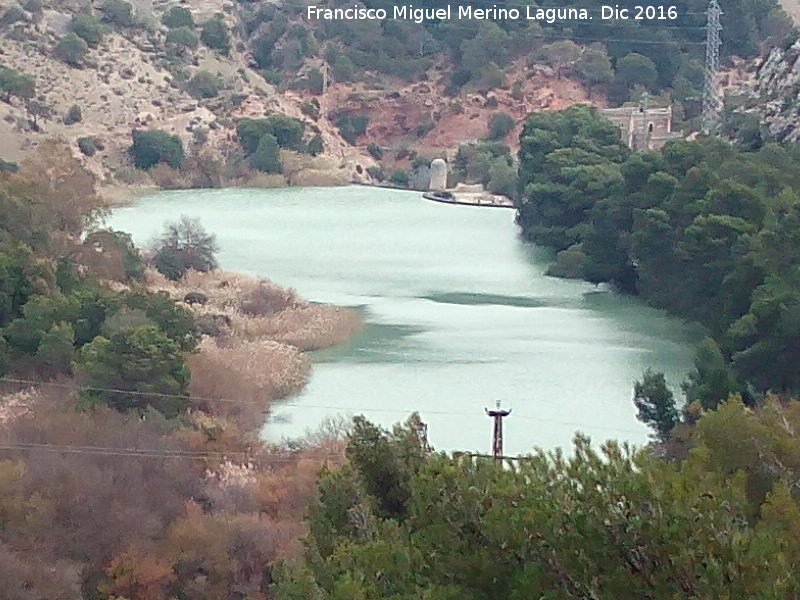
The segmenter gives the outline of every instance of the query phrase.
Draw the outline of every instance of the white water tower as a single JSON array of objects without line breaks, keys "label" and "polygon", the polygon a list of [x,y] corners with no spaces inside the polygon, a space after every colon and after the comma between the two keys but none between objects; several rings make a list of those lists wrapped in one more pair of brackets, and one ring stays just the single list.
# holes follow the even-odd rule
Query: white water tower
[{"label": "white water tower", "polygon": [[430,165],[430,174],[429,191],[444,191],[447,186],[447,163],[442,158],[435,158]]}]

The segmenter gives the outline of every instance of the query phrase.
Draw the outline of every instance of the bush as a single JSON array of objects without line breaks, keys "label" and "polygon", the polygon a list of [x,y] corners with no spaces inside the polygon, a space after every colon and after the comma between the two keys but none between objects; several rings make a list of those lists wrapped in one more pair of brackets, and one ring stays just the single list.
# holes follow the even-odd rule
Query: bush
[{"label": "bush", "polygon": [[301,106],[301,110],[304,115],[308,116],[314,120],[318,120],[320,108],[318,103],[315,101],[311,102],[304,102]]},{"label": "bush", "polygon": [[202,272],[207,272],[217,267],[215,254],[218,250],[215,236],[206,232],[198,220],[183,216],[179,222],[167,224],[165,233],[156,245],[153,262],[157,270],[168,279],[179,280],[190,269]]},{"label": "bush", "polygon": [[14,173],[18,171],[19,167],[17,163],[4,160],[0,158],[0,173],[8,172],[9,173]]},{"label": "bush", "polygon": [[513,118],[506,113],[499,112],[492,115],[489,121],[489,133],[488,138],[492,140],[498,140],[502,139],[514,128],[515,122]]},{"label": "bush", "polygon": [[166,43],[191,49],[196,49],[199,43],[199,39],[193,28],[184,26],[171,29],[167,34],[166,39]]},{"label": "bush", "polygon": [[374,165],[376,166],[371,166],[367,168],[367,173],[374,179],[381,182],[385,179],[385,174],[383,168],[379,165]]},{"label": "bush", "polygon": [[270,134],[265,134],[261,139],[256,150],[250,157],[250,166],[259,171],[267,173],[282,173],[282,167],[279,146],[276,137]]},{"label": "bush", "polygon": [[102,39],[104,31],[103,26],[91,14],[81,13],[73,16],[71,24],[72,31],[86,42],[92,48],[96,47]]},{"label": "bush", "polygon": [[162,17],[162,23],[171,29],[186,27],[187,28],[194,28],[195,24],[191,13],[186,7],[174,6]]},{"label": "bush", "polygon": [[221,85],[220,77],[208,71],[199,71],[190,79],[187,85],[187,91],[196,98],[212,98],[218,96]]},{"label": "bush", "polygon": [[[74,365],[80,378],[88,387],[114,391],[85,390],[82,394],[84,400],[93,403],[103,403],[120,411],[134,411],[140,413],[148,408],[154,408],[168,418],[175,418],[187,408],[189,403],[188,390],[190,375],[179,346],[157,327],[151,325],[125,329],[111,335],[110,339],[99,336],[83,347]],[[124,391],[136,391],[135,395]]]},{"label": "bush", "polygon": [[140,169],[149,169],[162,161],[173,168],[180,168],[183,164],[185,157],[183,145],[179,137],[160,130],[140,131],[135,129],[132,133],[133,143],[130,150],[135,166]]},{"label": "bush", "polygon": [[324,77],[321,71],[317,68],[313,68],[309,70],[306,79],[306,87],[313,93],[318,95],[323,93],[324,83]]},{"label": "bush", "polygon": [[403,187],[408,187],[410,180],[409,175],[407,171],[398,169],[393,172],[389,178],[389,182],[396,186]]},{"label": "bush", "polygon": [[338,116],[335,122],[343,138],[352,145],[357,144],[357,138],[365,133],[370,119],[366,115],[362,115],[347,113],[343,113]]},{"label": "bush", "polygon": [[258,119],[241,119],[237,124],[237,137],[246,154],[250,155],[255,151],[264,135],[269,134],[275,137],[281,148],[299,151],[304,151],[303,138],[305,123],[297,119],[283,115],[276,114],[266,118]]},{"label": "bush", "polygon": [[380,161],[383,157],[383,152],[382,148],[378,145],[374,143],[370,143],[367,147],[367,152],[375,159]]},{"label": "bush", "polygon": [[85,56],[89,49],[89,47],[85,40],[73,33],[69,33],[62,38],[55,47],[54,51],[56,58],[69,65],[75,67],[80,66]]},{"label": "bush", "polygon": [[12,68],[0,67],[0,98],[9,103],[12,96],[22,99],[29,99],[34,97],[35,93],[35,83],[33,78],[29,75],[24,74]]},{"label": "bush", "polygon": [[221,18],[216,17],[204,23],[201,32],[200,39],[207,47],[217,50],[222,54],[227,56],[230,50],[230,40],[226,24]]},{"label": "bush", "polygon": [[5,10],[0,17],[0,27],[11,25],[17,22],[26,20],[26,16],[24,11],[20,7],[12,5]]},{"label": "bush", "polygon": [[317,134],[308,142],[307,153],[312,156],[316,156],[324,152],[324,144],[321,135]]},{"label": "bush", "polygon": [[93,136],[84,137],[78,138],[77,143],[78,147],[82,154],[89,157],[93,156],[100,148],[98,144],[99,140]]},{"label": "bush", "polygon": [[82,121],[82,113],[81,108],[77,105],[72,105],[65,115],[63,121],[65,125],[71,125]]},{"label": "bush", "polygon": [[101,19],[105,22],[113,24],[122,27],[130,27],[133,23],[133,10],[131,4],[123,0],[106,0],[101,8],[102,14]]}]

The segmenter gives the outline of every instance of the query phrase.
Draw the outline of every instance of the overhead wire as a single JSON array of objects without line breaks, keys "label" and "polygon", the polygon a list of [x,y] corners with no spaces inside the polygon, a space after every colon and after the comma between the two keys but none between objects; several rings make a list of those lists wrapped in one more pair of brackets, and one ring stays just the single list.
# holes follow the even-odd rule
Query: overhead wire
[{"label": "overhead wire", "polygon": [[[147,392],[71,384],[4,377],[0,377],[0,382],[12,383],[17,385],[48,386],[77,391],[92,391],[143,396],[189,400],[195,402],[216,402],[256,406],[264,406],[260,403],[246,400],[219,397],[215,398],[198,396],[186,396],[153,392]],[[332,410],[343,412],[385,413],[406,415],[413,412],[428,415],[469,417],[475,414],[461,411],[429,410],[425,409],[421,410],[412,408],[404,409],[329,405],[298,402],[280,401],[276,407],[293,407]],[[629,429],[582,423],[514,414],[519,419],[550,423],[573,427],[598,429],[640,435],[641,431]]]}]

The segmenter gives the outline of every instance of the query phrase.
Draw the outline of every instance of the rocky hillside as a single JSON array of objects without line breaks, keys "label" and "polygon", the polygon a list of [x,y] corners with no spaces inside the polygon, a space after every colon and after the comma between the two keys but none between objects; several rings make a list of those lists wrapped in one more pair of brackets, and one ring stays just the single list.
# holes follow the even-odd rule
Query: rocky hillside
[{"label": "rocky hillside", "polygon": [[753,112],[757,113],[766,124],[771,135],[777,140],[793,142],[800,139],[800,39],[790,45],[772,50],[758,69],[750,93]]},{"label": "rocky hillside", "polygon": [[[497,86],[468,86],[446,95],[453,71],[447,57],[439,58],[413,83],[384,74],[354,82],[329,79],[320,90],[269,83],[255,61],[241,24],[238,4],[227,0],[195,0],[188,2],[133,0],[131,18],[115,16],[103,10],[107,4],[85,0],[24,0],[20,3],[0,0],[0,66],[33,78],[34,93],[0,100],[0,160],[19,161],[45,139],[63,137],[103,183],[131,177],[129,150],[133,129],[160,129],[181,137],[189,155],[222,162],[241,151],[234,132],[237,120],[279,113],[305,121],[307,136],[320,135],[324,152],[300,161],[293,183],[371,181],[370,168],[376,165],[375,147],[379,147],[385,167],[407,167],[415,155],[431,157],[454,153],[460,143],[485,138],[492,114],[504,111],[519,122],[528,112],[550,107],[559,108],[592,99],[582,85],[556,75],[551,68],[520,59],[506,66],[504,81]],[[208,47],[203,24],[216,19],[225,24],[230,40],[226,49]],[[66,58],[60,44],[75,37],[75,32],[92,41],[79,59]],[[326,69],[324,58],[312,55],[295,69],[294,77]],[[192,25],[178,28],[165,17],[175,7],[189,9]],[[88,15],[100,26],[96,40],[76,27],[76,15]],[[80,138],[92,138],[96,151],[88,157],[77,149]],[[343,121],[360,119],[362,128],[343,135]],[[513,147],[518,136],[518,126],[506,134],[505,141]],[[211,77],[211,91],[201,86]],[[603,105],[602,95],[595,94],[598,104]]]}]

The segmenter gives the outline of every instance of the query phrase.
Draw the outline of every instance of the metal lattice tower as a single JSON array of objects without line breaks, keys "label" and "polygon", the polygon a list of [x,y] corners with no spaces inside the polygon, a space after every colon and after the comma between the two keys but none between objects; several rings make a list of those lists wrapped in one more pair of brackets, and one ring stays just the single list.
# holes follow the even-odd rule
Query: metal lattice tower
[{"label": "metal lattice tower", "polygon": [[502,460],[503,456],[503,432],[502,419],[511,413],[511,409],[507,410],[500,409],[500,401],[497,401],[496,409],[494,410],[485,409],[486,414],[494,419],[492,450],[493,458],[496,460]]},{"label": "metal lattice tower", "polygon": [[719,65],[719,52],[721,44],[720,32],[722,28],[720,22],[720,17],[722,13],[717,0],[711,0],[707,9],[705,78],[704,85],[702,113],[702,130],[711,131],[718,122],[721,110],[721,103],[716,91],[716,77]]}]

